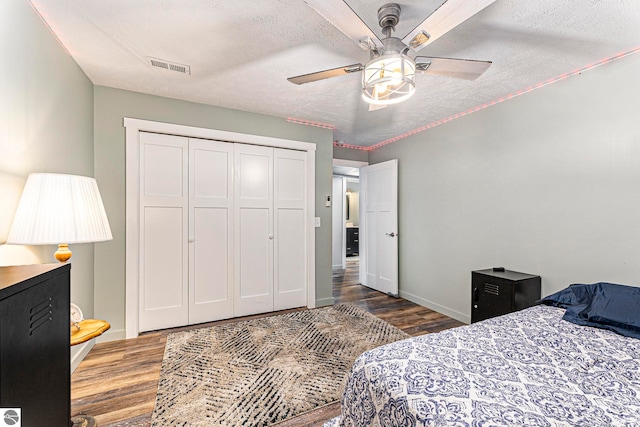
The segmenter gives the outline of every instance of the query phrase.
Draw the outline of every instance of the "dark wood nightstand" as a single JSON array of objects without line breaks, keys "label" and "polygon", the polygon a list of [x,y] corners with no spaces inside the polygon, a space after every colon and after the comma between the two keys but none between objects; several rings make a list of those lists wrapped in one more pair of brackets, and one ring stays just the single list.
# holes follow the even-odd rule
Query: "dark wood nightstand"
[{"label": "dark wood nightstand", "polygon": [[485,269],[485,270],[472,271],[471,301],[471,319],[472,323],[523,309],[532,306],[541,296],[541,276],[507,270]]}]

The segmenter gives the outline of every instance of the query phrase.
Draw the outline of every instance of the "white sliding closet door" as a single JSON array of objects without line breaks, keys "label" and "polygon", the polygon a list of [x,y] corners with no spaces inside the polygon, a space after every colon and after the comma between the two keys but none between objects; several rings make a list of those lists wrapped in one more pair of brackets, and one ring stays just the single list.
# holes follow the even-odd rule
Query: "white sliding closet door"
[{"label": "white sliding closet door", "polygon": [[188,271],[186,267],[188,255],[187,239],[188,191],[187,173],[188,167],[188,138],[140,132],[140,142],[140,262],[139,326],[140,332],[187,324],[189,311],[187,287]]},{"label": "white sliding closet door", "polygon": [[139,331],[148,331],[304,306],[307,302],[309,262],[307,156],[306,152],[262,146],[139,132],[140,177],[139,290],[138,295]]},{"label": "white sliding closet door", "polygon": [[306,223],[307,219],[306,206],[306,153],[290,150],[274,149],[274,260],[274,310],[278,310],[306,306],[306,284],[307,260]]},{"label": "white sliding closet door", "polygon": [[190,139],[189,144],[189,313],[189,324],[194,324],[234,317],[233,306],[233,154],[234,144],[208,140]]},{"label": "white sliding closet door", "polygon": [[273,235],[273,148],[240,144],[235,144],[235,167],[236,171],[235,190],[234,228],[235,232],[235,284],[234,289],[235,315],[240,316],[273,311]]}]

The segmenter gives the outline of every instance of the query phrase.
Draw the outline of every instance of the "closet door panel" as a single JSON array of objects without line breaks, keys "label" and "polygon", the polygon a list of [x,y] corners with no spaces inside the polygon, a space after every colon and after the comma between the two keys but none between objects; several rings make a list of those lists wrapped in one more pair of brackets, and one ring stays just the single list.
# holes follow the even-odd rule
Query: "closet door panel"
[{"label": "closet door panel", "polygon": [[[305,222],[304,213],[299,210],[285,209],[279,209],[277,221],[278,236],[276,243],[277,262],[276,269],[278,273],[275,310],[303,306],[306,302],[304,298],[306,286],[306,263],[304,241],[300,232],[304,227]],[[296,299],[292,293],[302,293],[303,299]]]},{"label": "closet door panel", "polygon": [[235,258],[234,315],[239,316],[273,311],[273,166],[273,148],[235,144],[236,187],[235,195]]},{"label": "closet door panel", "polygon": [[189,323],[194,324],[233,317],[233,185],[233,144],[195,139],[189,139],[190,214],[189,229]]},{"label": "closet door panel", "polygon": [[291,150],[275,150],[275,169],[276,201],[279,206],[286,207],[286,206],[298,209],[305,207],[306,185],[305,157],[304,153]]},{"label": "closet door panel", "polygon": [[145,197],[165,197],[174,199],[184,197],[184,184],[183,173],[185,173],[183,161],[184,153],[184,146],[163,145],[161,142],[170,143],[169,138],[176,138],[164,135],[156,135],[157,140],[147,143],[143,145],[144,155],[144,164],[143,193]]},{"label": "closet door panel", "polygon": [[290,150],[274,149],[274,212],[275,216],[274,231],[275,250],[274,291],[274,309],[277,310],[305,306],[306,302],[307,271],[306,232],[307,223],[306,202],[306,153]]},{"label": "closet door panel", "polygon": [[232,269],[230,263],[228,210],[219,208],[202,208],[195,208],[192,226],[195,230],[195,239],[190,245],[190,257],[189,320],[189,324],[208,322],[233,317],[232,296]]},{"label": "closet door panel", "polygon": [[251,205],[267,207],[271,202],[272,193],[271,188],[272,184],[271,173],[272,149],[263,147],[256,147],[237,145],[241,147],[238,157],[238,198],[242,205]]},{"label": "closet door panel", "polygon": [[193,192],[192,196],[199,199],[208,199],[211,203],[214,200],[227,206],[231,197],[232,187],[230,182],[233,178],[232,173],[233,145],[214,141],[207,141],[191,140],[190,142],[193,170]]},{"label": "closet door panel", "polygon": [[239,281],[240,285],[239,294],[241,299],[246,299],[258,297],[269,297],[271,293],[271,281],[267,275],[271,269],[269,263],[271,248],[271,242],[269,238],[269,209],[243,208],[240,212],[240,238],[239,243],[241,268]]},{"label": "closet door panel", "polygon": [[188,322],[188,248],[187,237],[188,193],[188,138],[140,132],[140,260],[139,327],[141,332],[183,325]]},{"label": "closet door panel", "polygon": [[177,260],[182,259],[182,242],[184,238],[182,234],[183,214],[182,210],[178,208],[152,207],[145,207],[144,212],[144,239],[145,243],[144,260],[145,269],[144,274],[146,284],[143,303],[145,311],[170,310],[179,310],[184,304],[182,287],[177,285],[181,284],[183,275],[183,268]]}]

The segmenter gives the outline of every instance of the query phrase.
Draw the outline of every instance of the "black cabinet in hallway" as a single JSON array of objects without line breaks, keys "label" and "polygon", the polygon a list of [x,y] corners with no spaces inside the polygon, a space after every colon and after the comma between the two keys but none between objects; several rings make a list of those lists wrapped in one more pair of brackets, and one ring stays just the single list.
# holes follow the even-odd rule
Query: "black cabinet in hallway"
[{"label": "black cabinet in hallway", "polygon": [[359,227],[347,227],[346,242],[346,256],[353,256],[359,254]]}]

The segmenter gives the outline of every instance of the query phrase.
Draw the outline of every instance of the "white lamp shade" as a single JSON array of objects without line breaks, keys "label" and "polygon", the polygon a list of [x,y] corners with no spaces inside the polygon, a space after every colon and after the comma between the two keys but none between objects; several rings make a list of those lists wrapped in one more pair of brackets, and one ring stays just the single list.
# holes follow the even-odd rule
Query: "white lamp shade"
[{"label": "white lamp shade", "polygon": [[15,244],[32,245],[85,243],[112,240],[112,235],[95,178],[74,175],[39,173],[35,173],[28,176],[6,243]]}]

